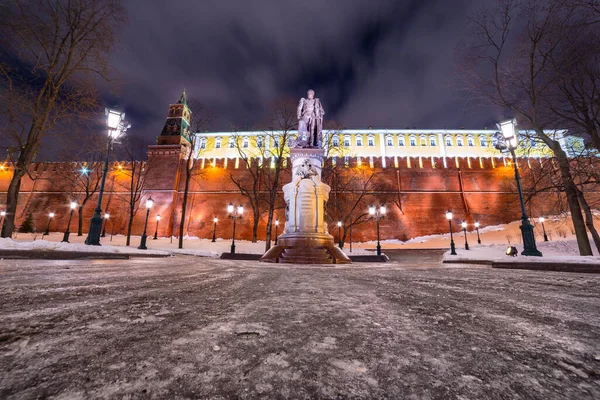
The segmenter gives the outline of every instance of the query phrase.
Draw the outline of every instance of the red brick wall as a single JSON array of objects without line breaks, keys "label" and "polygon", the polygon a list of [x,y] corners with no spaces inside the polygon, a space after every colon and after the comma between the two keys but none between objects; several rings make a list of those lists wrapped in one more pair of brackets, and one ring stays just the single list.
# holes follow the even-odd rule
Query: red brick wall
[{"label": "red brick wall", "polygon": [[[489,159],[472,158],[470,169],[466,159],[447,158],[445,167],[442,159],[436,159],[433,166],[430,159],[422,158],[422,169],[417,158],[411,158],[409,169],[406,158],[398,158],[398,169],[393,158],[387,157],[385,169],[380,159],[373,159],[373,171],[380,171],[390,187],[396,188],[399,174],[403,215],[399,209],[388,204],[388,217],[380,222],[382,239],[396,239],[405,240],[413,237],[445,232],[449,229],[444,214],[447,209],[452,209],[456,220],[478,221],[484,226],[509,222],[519,219],[518,198],[514,190],[514,176],[510,166],[505,166],[501,159],[496,159],[495,168]],[[198,168],[191,182],[185,233],[203,238],[212,238],[213,216],[218,217],[217,237],[231,238],[232,221],[227,218],[226,206],[231,202],[248,206],[248,202],[230,180],[230,174],[238,175],[244,172],[234,168],[235,160],[229,159],[226,168],[223,159],[206,161],[204,168]],[[160,236],[177,235],[184,187],[184,166],[179,157],[180,146],[149,146],[149,181],[146,194],[157,201],[150,215],[148,234],[154,234],[156,213],[162,216],[158,231]],[[44,231],[47,221],[47,213],[51,211],[57,213],[51,231],[64,231],[68,218],[70,194],[62,174],[74,169],[73,164],[37,163],[32,166],[32,174],[38,178],[33,181],[27,176],[23,179],[17,216],[18,227],[28,212],[33,214],[37,230]],[[107,232],[126,234],[127,214],[122,197],[127,195],[118,184],[123,169],[131,168],[128,163],[111,163],[103,205],[111,215]],[[556,213],[555,202],[548,196],[535,198],[533,216]],[[238,223],[236,238],[250,240],[252,232],[251,215],[249,211]],[[370,240],[376,238],[373,224],[368,223],[353,231],[353,241]],[[0,204],[5,203],[7,186],[11,177],[10,166],[0,171]],[[84,208],[84,232],[87,230],[97,199],[95,195]],[[142,205],[134,220],[133,235],[142,234],[145,212]],[[265,239],[266,214],[259,224],[259,239]],[[520,165],[525,176],[529,168],[524,160]],[[76,231],[77,224],[75,217],[70,228],[72,232]],[[363,167],[370,168],[368,159],[362,158]],[[281,209],[277,214],[282,223],[284,214]],[[349,164],[357,163],[353,158]]]}]

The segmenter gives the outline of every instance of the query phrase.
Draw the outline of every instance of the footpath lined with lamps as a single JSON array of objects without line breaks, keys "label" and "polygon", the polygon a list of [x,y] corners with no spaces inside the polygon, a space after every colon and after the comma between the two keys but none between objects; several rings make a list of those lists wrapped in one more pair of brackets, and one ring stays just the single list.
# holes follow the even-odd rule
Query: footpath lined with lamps
[{"label": "footpath lined with lamps", "polygon": [[385,205],[380,205],[379,209],[378,209],[373,205],[372,204],[369,208],[369,213],[371,216],[371,218],[375,219],[376,223],[377,237],[377,256],[381,256],[380,233],[380,227],[379,220],[385,217],[386,212],[386,208]]},{"label": "footpath lined with lamps", "polygon": [[525,256],[542,256],[542,254],[537,248],[534,233],[534,229],[527,216],[517,159],[515,151],[518,147],[518,139],[516,127],[517,123],[516,119],[512,119],[497,124],[501,134],[496,134],[495,137],[497,142],[495,146],[497,150],[503,151],[508,150],[512,157],[516,182],[519,196],[521,211],[521,228],[524,250],[520,253]]},{"label": "footpath lined with lamps", "polygon": [[67,227],[63,237],[62,242],[64,242],[69,243],[70,229],[73,213],[77,206],[77,202],[71,200],[70,205],[70,212]]},{"label": "footpath lined with lamps", "polygon": [[149,215],[150,211],[154,204],[154,200],[150,197],[146,200],[145,204],[146,208],[146,216],[145,220],[143,233],[141,237],[141,241],[139,247],[138,245],[138,249],[148,250],[147,249],[146,243],[147,239],[147,234],[146,234]]},{"label": "footpath lined with lamps", "polygon": [[239,205],[236,209],[232,203],[230,203],[227,208],[229,214],[229,218],[233,219],[233,229],[231,249],[231,254],[235,254],[235,239],[236,223],[238,219],[242,218],[242,216],[244,209],[243,205]]},{"label": "footpath lined with lamps", "polygon": [[100,245],[100,240],[103,220],[102,217],[102,201],[108,168],[110,153],[114,141],[119,139],[131,125],[125,121],[125,114],[115,110],[106,108],[105,111],[107,118],[106,122],[108,130],[107,147],[106,156],[104,163],[96,208],[95,209],[94,214],[90,221],[90,226],[85,244],[90,245]]}]

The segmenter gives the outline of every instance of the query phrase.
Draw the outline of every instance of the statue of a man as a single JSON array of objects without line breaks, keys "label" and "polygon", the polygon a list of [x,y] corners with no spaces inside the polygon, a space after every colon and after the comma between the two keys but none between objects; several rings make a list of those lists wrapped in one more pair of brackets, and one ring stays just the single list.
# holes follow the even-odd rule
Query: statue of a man
[{"label": "statue of a man", "polygon": [[299,121],[298,128],[298,136],[296,142],[296,146],[301,147],[315,147],[320,148],[322,145],[322,133],[323,117],[325,113],[319,99],[314,97],[316,93],[312,89],[307,92],[307,99],[303,98],[301,99],[297,108],[297,116]]}]

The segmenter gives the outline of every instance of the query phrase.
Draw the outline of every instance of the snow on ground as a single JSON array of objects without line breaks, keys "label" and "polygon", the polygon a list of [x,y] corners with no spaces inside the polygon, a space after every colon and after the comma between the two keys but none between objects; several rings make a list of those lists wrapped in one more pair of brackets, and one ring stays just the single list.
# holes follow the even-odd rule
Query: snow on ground
[{"label": "snow on ground", "polygon": [[[454,238],[459,256],[471,260],[480,260],[511,259],[504,254],[507,245],[511,244],[522,250],[520,226],[520,220],[508,224],[480,227],[480,234],[482,245],[477,245],[477,232],[468,230],[467,237],[471,249],[468,253],[461,250],[464,246],[464,236],[458,225],[454,225]],[[546,217],[545,227],[549,242],[543,242],[543,233],[541,223],[531,220],[535,225],[536,240],[539,248],[544,254],[543,260],[547,262],[550,257],[572,257],[577,258],[578,252],[572,225],[568,215]],[[161,237],[155,240],[148,236],[147,245],[149,250],[162,250],[177,254],[184,254],[217,258],[224,252],[230,252],[231,240],[219,238],[214,242],[208,239],[185,235],[183,249],[178,249],[178,238]],[[447,233],[417,237],[404,242],[396,239],[381,241],[383,252],[387,249],[400,249],[449,248],[450,237]],[[349,255],[372,254],[376,247],[376,241],[351,243],[346,242],[343,251]],[[253,242],[236,239],[236,253],[262,254],[265,250],[265,241]],[[100,240],[104,247],[116,247],[115,252],[120,252],[119,247],[125,246],[126,237],[122,235],[108,236]],[[18,242],[28,242],[39,243],[42,235],[18,233],[16,238]],[[87,235],[79,236],[72,233],[69,240],[74,244],[81,244],[78,248],[89,249],[89,246],[82,245]],[[43,237],[45,242],[61,242],[63,235],[59,231]],[[129,249],[136,251],[140,241],[140,236],[132,236]],[[587,262],[599,262],[594,258],[586,258]],[[4,243],[0,241],[0,248],[8,248]],[[24,246],[44,246],[41,244],[27,244]],[[529,258],[519,256],[518,260]],[[364,225],[361,229],[371,229]],[[66,243],[61,245],[70,248]],[[94,252],[98,249],[94,246]]]},{"label": "snow on ground", "polygon": [[[338,399],[504,399],[583,400],[600,399],[600,293],[600,275],[523,271],[449,265],[441,269],[438,263],[424,264],[421,257],[395,264],[292,268],[277,264],[190,257],[163,259],[104,260],[8,260],[2,263],[0,322],[0,350],[2,365],[0,399],[56,398],[67,399],[299,398]],[[427,253],[422,250],[405,253]]]},{"label": "snow on ground", "polygon": [[[519,256],[515,257],[507,256],[505,252],[508,246],[506,245],[471,245],[469,250],[465,250],[460,244],[456,249],[457,255],[450,255],[450,250],[444,254],[444,260],[459,261],[469,262],[470,261],[494,261],[511,262],[566,263],[589,264],[600,264],[600,257],[594,248],[594,257],[581,257],[578,252],[577,243],[574,239],[569,241],[551,242],[545,242],[537,243],[538,250],[542,251],[543,257]],[[519,252],[522,251],[522,246],[517,246]]]},{"label": "snow on ground", "polygon": [[30,241],[18,240],[14,240],[7,238],[0,238],[0,249],[11,250],[36,251],[57,252],[70,252],[93,253],[106,253],[130,255],[168,255],[168,252],[160,250],[140,250],[136,248],[119,246],[112,246],[108,245],[102,246],[89,246],[82,243],[66,243],[43,240]]}]

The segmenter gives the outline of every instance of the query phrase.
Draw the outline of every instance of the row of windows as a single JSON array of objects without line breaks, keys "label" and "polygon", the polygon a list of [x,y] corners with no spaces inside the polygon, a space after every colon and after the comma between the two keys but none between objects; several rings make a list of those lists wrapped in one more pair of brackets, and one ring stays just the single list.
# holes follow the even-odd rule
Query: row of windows
[{"label": "row of windows", "polygon": [[[426,137],[420,137],[418,141],[416,136],[411,136],[409,139],[409,144],[413,147],[417,146],[417,141],[420,146],[424,147],[428,145],[432,147],[437,146],[437,138],[433,136],[429,136],[429,143]],[[467,147],[475,147],[475,138],[470,135],[467,139]],[[456,137],[456,145],[460,147],[466,146],[463,137]],[[486,137],[480,136],[479,141],[481,147],[487,147],[488,143]],[[343,144],[346,147],[352,146],[350,136],[345,136]],[[390,147],[394,146],[394,138],[389,136],[386,139],[386,145]],[[446,147],[453,147],[453,142],[452,137],[446,137],[445,141]],[[363,138],[359,136],[355,138],[355,146],[363,146]],[[369,136],[367,140],[367,146],[375,146],[374,137]],[[339,137],[332,137],[332,145],[335,147],[339,147]],[[404,137],[398,137],[398,146],[406,146],[405,139]]]},{"label": "row of windows", "polygon": [[[437,146],[437,137],[431,135],[429,138],[422,136],[417,140],[416,136],[409,137],[409,146],[414,147],[419,145],[423,147],[429,146],[433,147]],[[469,135],[466,139],[466,145],[469,147],[475,147],[475,138]],[[481,147],[488,147],[488,142],[486,136],[479,136],[479,143]],[[256,139],[256,146],[260,148],[264,147],[264,138],[259,135]],[[465,142],[463,137],[459,136],[456,139],[456,146],[461,147],[465,147]],[[249,148],[250,137],[242,137],[242,148]],[[445,139],[445,144],[448,148],[453,146],[453,138],[448,135]],[[219,149],[222,147],[222,139],[218,136],[215,140],[214,148]],[[363,146],[363,140],[362,136],[355,136],[355,146]],[[390,147],[394,146],[394,138],[389,135],[386,139],[386,145]],[[349,135],[345,135],[343,145],[347,147],[351,146],[351,139]],[[373,136],[367,137],[367,145],[371,147],[375,146],[375,140]],[[235,137],[229,137],[228,144],[228,148],[235,148]],[[332,145],[337,148],[340,144],[338,135],[332,138]],[[207,139],[203,137],[200,141],[200,149],[206,149],[207,143]],[[405,138],[402,136],[398,138],[398,146],[406,146]],[[279,147],[279,138],[274,139],[273,147]]]}]

